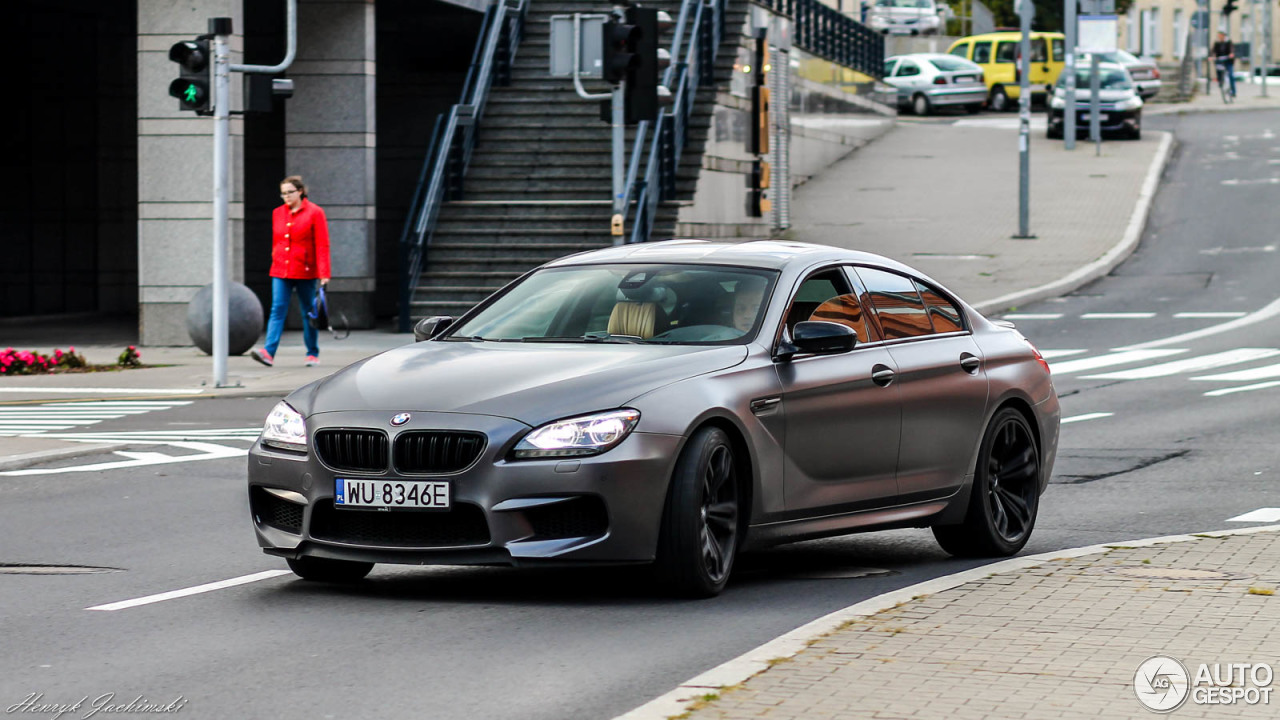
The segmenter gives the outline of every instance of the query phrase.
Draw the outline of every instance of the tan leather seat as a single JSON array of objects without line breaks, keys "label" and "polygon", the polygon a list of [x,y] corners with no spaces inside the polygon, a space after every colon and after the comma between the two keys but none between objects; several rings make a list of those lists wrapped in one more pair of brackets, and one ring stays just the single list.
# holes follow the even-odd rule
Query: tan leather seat
[{"label": "tan leather seat", "polygon": [[621,335],[638,337],[644,339],[652,337],[659,328],[665,314],[654,302],[618,302],[612,310],[606,331],[611,335]]}]

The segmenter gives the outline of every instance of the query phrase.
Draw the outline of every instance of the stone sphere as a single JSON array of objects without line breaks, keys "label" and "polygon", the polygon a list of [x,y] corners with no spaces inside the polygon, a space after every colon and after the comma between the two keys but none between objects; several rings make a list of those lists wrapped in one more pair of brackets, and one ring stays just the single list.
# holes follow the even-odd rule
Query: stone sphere
[{"label": "stone sphere", "polygon": [[[240,355],[248,351],[261,336],[264,326],[264,313],[261,303],[254,292],[241,283],[228,282],[228,355]],[[213,350],[212,325],[213,285],[203,286],[189,303],[186,322],[187,331],[194,344],[205,353],[211,355]]]}]

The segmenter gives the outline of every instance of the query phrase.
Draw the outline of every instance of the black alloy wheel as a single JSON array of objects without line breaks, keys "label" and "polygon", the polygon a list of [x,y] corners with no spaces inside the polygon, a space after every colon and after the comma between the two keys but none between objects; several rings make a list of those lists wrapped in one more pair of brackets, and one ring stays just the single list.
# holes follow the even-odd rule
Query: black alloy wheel
[{"label": "black alloy wheel", "polygon": [[1039,452],[1029,423],[1021,413],[1012,408],[1003,408],[993,418],[983,439],[965,518],[960,525],[934,526],[934,535],[944,550],[953,555],[968,557],[1009,556],[1022,549],[1030,537],[1037,516],[1041,474]]},{"label": "black alloy wheel", "polygon": [[656,565],[661,578],[681,595],[693,597],[711,597],[721,592],[727,583],[739,544],[740,509],[737,470],[731,443],[724,430],[708,427],[696,432],[683,450],[677,463],[666,503]]}]

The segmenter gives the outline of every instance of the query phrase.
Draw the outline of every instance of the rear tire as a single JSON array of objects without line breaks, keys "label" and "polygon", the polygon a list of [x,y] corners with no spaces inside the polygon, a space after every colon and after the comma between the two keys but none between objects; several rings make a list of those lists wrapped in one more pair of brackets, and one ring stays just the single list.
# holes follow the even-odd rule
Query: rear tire
[{"label": "rear tire", "polygon": [[719,428],[705,427],[692,436],[678,459],[665,505],[655,567],[660,579],[680,596],[703,598],[715,596],[723,590],[729,578],[738,547],[740,534],[739,487],[733,448],[727,434]]},{"label": "rear tire", "polygon": [[358,581],[364,578],[373,568],[373,563],[338,560],[305,556],[294,559],[286,559],[290,569],[300,578],[308,581],[338,583],[349,583]]},{"label": "rear tire", "polygon": [[994,557],[1015,555],[1029,540],[1037,516],[1041,476],[1038,448],[1030,424],[1019,411],[1006,406],[993,417],[983,438],[965,517],[960,525],[933,526],[932,530],[938,542],[949,554],[960,557]]},{"label": "rear tire", "polygon": [[913,110],[917,116],[928,116],[931,112],[931,104],[927,97],[922,94],[918,94],[913,97],[912,104]]}]

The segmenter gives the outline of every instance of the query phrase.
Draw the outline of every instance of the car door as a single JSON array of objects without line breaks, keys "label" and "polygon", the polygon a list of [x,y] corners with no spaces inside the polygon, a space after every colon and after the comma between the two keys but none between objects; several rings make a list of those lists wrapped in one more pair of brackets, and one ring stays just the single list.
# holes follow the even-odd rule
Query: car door
[{"label": "car door", "polygon": [[919,87],[921,76],[921,70],[917,62],[903,57],[898,63],[893,76],[889,83],[898,88],[898,102],[902,105],[909,103],[915,88]]},{"label": "car door", "polygon": [[1045,36],[1033,36],[1030,40],[1031,54],[1029,82],[1033,90],[1042,89],[1051,84],[1056,79],[1051,69],[1049,51]]},{"label": "car door", "polygon": [[817,319],[849,325],[858,333],[859,343],[851,352],[832,355],[800,356],[775,364],[781,386],[785,431],[784,489],[787,511],[821,508],[832,511],[855,510],[876,505],[898,494],[895,478],[901,417],[898,390],[891,381],[895,363],[877,336],[860,299],[842,268],[831,266],[810,274],[795,289],[780,333],[790,333],[796,322]]},{"label": "car door", "polygon": [[896,476],[903,499],[923,499],[948,495],[955,491],[973,471],[973,456],[982,433],[988,398],[988,384],[980,351],[965,323],[958,305],[938,290],[916,278],[883,269],[858,266],[857,272],[868,292],[879,329],[896,367],[894,383],[898,388],[902,406],[902,428]]}]

